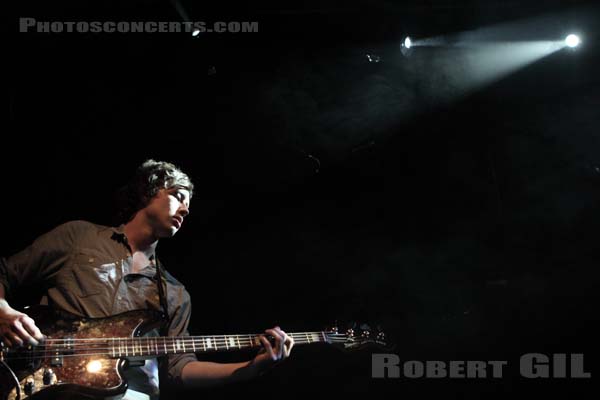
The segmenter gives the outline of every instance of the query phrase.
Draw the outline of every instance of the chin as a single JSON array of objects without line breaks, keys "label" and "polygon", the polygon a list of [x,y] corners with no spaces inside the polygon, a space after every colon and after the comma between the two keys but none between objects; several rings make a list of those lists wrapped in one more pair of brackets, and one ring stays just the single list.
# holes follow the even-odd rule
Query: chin
[{"label": "chin", "polygon": [[175,235],[178,231],[178,229],[174,227],[167,227],[169,228],[162,229],[159,233],[159,237],[162,238],[167,238],[175,236]]}]

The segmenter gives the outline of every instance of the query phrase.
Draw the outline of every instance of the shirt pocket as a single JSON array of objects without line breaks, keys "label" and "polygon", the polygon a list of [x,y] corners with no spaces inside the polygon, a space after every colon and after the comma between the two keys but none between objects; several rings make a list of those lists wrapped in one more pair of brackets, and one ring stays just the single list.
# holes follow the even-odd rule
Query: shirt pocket
[{"label": "shirt pocket", "polygon": [[109,259],[104,255],[94,250],[80,249],[80,251],[73,256],[71,271],[75,285],[76,293],[81,297],[86,297],[103,293],[113,293],[116,281],[117,267],[116,262]]}]

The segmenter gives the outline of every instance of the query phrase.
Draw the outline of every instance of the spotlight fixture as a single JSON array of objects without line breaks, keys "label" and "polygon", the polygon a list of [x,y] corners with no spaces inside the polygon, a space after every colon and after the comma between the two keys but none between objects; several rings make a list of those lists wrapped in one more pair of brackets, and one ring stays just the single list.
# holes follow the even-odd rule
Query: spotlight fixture
[{"label": "spotlight fixture", "polygon": [[406,49],[410,49],[412,45],[412,39],[411,41],[410,37],[406,37],[403,42],[402,46],[406,48]]},{"label": "spotlight fixture", "polygon": [[581,40],[577,35],[573,34],[569,34],[565,39],[565,45],[571,48],[577,47],[581,42]]}]

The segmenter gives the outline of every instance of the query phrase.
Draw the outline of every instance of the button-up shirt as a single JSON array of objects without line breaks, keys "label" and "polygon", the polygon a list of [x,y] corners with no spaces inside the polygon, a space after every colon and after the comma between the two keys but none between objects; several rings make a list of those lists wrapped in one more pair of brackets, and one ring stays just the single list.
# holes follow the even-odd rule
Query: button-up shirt
[{"label": "button-up shirt", "polygon": [[[162,311],[156,280],[156,259],[154,254],[149,255],[149,264],[137,272],[132,272],[133,258],[122,227],[107,227],[83,221],[73,221],[64,224],[41,236],[24,250],[8,258],[0,258],[0,282],[9,296],[25,284],[43,284],[45,292],[42,302],[80,316],[97,318],[109,316],[136,309],[150,309]],[[191,309],[190,295],[183,285],[165,271],[166,293],[170,322],[168,329],[168,336],[187,336]],[[148,360],[144,367],[129,368],[126,373],[131,388],[154,397],[158,394],[158,369],[155,360]],[[168,357],[168,374],[170,379],[178,379],[185,364],[197,360],[195,354],[176,354]]]}]

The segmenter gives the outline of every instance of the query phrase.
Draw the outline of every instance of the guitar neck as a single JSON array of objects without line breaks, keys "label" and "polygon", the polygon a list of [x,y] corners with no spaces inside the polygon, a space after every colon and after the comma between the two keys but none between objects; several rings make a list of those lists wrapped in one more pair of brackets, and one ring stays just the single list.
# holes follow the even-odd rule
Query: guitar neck
[{"label": "guitar neck", "polygon": [[[202,353],[248,349],[262,347],[260,337],[264,335],[252,334],[244,334],[242,335],[187,336],[169,337],[113,338],[107,339],[109,352],[112,357],[129,357],[152,358],[165,355],[187,353]],[[330,338],[325,331],[314,332],[287,333],[293,338],[295,345],[315,343],[331,343]]]}]

